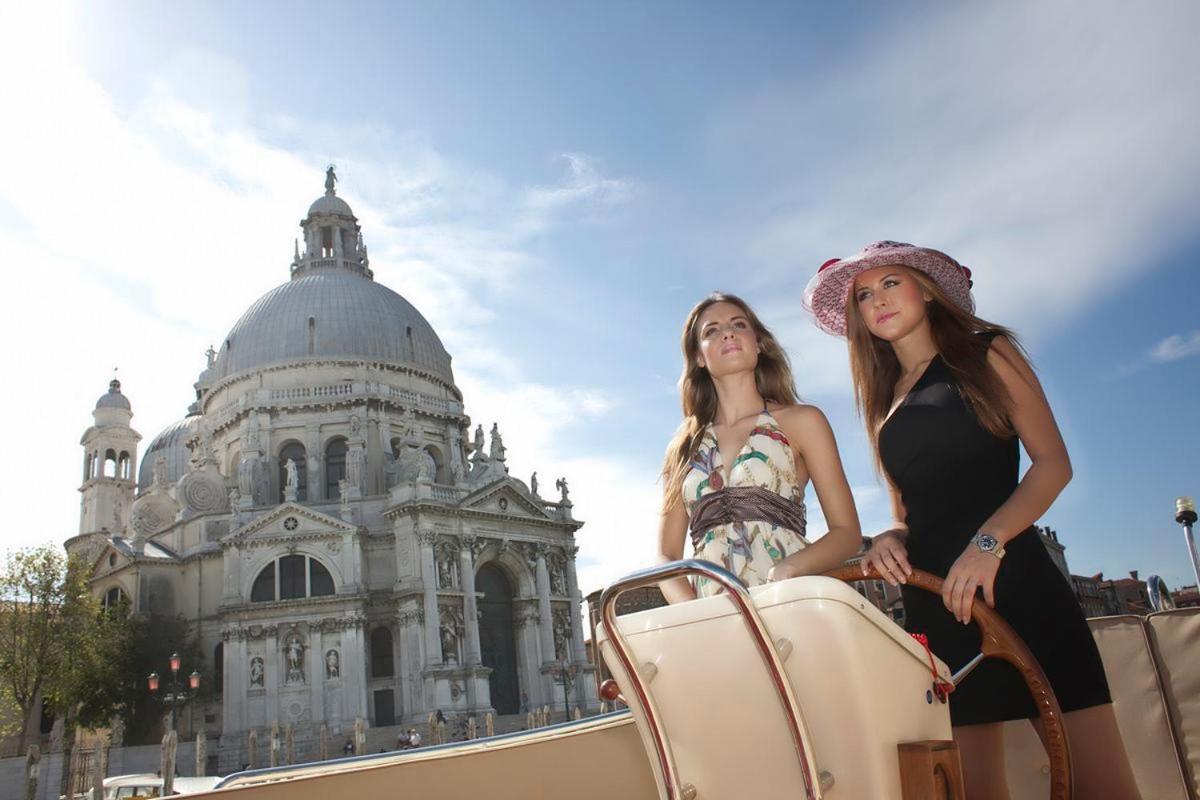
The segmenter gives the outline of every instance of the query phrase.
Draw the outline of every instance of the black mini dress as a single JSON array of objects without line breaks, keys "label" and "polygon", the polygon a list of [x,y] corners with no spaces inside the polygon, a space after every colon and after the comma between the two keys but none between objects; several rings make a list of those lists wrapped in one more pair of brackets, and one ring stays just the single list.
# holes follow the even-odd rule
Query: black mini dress
[{"label": "black mini dress", "polygon": [[[903,498],[909,534],[906,544],[910,565],[944,578],[982,524],[1011,496],[1019,481],[1019,439],[996,437],[983,427],[959,391],[959,383],[937,355],[880,431],[879,444],[882,464]],[[1044,670],[1064,713],[1111,702],[1102,661],[1078,602],[1066,578],[1051,559],[1032,526],[1007,543],[994,585],[995,608],[1029,647]],[[1036,708],[1018,672],[1005,662],[986,658],[950,695],[952,725],[967,725],[1037,717]],[[981,639],[978,627],[957,622],[938,596],[906,585],[902,589],[908,632],[927,634],[931,650],[955,672],[979,652]],[[975,601],[983,602],[981,590]]]}]

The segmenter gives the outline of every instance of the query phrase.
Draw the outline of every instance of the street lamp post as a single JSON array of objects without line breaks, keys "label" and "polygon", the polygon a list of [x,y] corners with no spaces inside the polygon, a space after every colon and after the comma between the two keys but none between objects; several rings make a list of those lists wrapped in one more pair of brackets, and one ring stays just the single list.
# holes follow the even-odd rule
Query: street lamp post
[{"label": "street lamp post", "polygon": [[554,670],[559,680],[562,684],[564,692],[564,706],[565,720],[570,720],[570,713],[569,692],[572,685],[578,669],[577,665],[569,665],[565,656],[557,665]]},{"label": "street lamp post", "polygon": [[1175,520],[1183,527],[1190,557],[1198,589],[1200,591],[1200,559],[1193,536],[1192,527],[1197,520],[1197,514],[1194,501],[1188,497],[1179,497],[1176,502],[1176,515]]},{"label": "street lamp post", "polygon": [[[169,664],[171,672],[171,691],[162,698],[171,705],[171,731],[176,730],[177,718],[177,712],[179,705],[191,698],[192,694],[180,690],[179,681],[179,674],[181,666],[181,658],[176,651],[169,657]],[[157,672],[151,672],[147,679],[148,688],[152,694],[156,694],[160,687],[160,677]],[[198,690],[201,677],[199,671],[193,671],[188,677],[188,686],[193,694]]]}]

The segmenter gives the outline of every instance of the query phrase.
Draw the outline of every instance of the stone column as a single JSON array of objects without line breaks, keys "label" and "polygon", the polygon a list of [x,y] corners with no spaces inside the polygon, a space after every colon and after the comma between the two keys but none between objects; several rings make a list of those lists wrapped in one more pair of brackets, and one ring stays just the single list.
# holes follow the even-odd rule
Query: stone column
[{"label": "stone column", "polygon": [[541,660],[543,664],[553,662],[555,658],[553,627],[553,621],[550,596],[550,583],[546,560],[548,548],[546,545],[535,545],[536,560],[535,565],[540,630]]},{"label": "stone column", "polygon": [[[366,672],[366,663],[359,671],[357,677],[357,692],[360,711],[359,715],[366,719],[368,712],[368,690]],[[366,640],[367,636],[365,627],[366,619],[358,616],[354,621],[353,633],[354,631],[353,644],[361,653],[366,653]]]},{"label": "stone column", "polygon": [[222,731],[223,735],[231,735],[239,733],[247,727],[244,717],[248,679],[249,661],[247,655],[245,631],[235,628],[222,631],[223,644]]},{"label": "stone column", "polygon": [[279,712],[280,656],[278,642],[278,627],[270,624],[264,631],[266,647],[264,663],[265,681],[265,710],[266,718],[264,722],[269,725],[279,720]]},{"label": "stone column", "polygon": [[319,425],[311,424],[306,427],[305,446],[306,444],[307,468],[306,480],[307,488],[307,502],[312,503],[323,499],[324,490],[323,469],[323,454],[320,447],[320,430]]},{"label": "stone column", "polygon": [[309,626],[309,646],[310,658],[311,718],[314,723],[321,723],[324,719],[324,689],[326,680],[325,669],[325,657],[321,630],[318,624]]},{"label": "stone column", "polygon": [[421,530],[417,534],[420,545],[420,560],[423,590],[425,662],[427,666],[439,666],[442,662],[441,646],[439,632],[440,617],[437,599],[437,579],[434,555],[434,544],[437,536],[432,530]]},{"label": "stone column", "polygon": [[359,716],[367,718],[366,681],[365,644],[362,630],[364,620],[360,617],[344,620],[345,626],[341,635],[342,647],[342,664],[343,724]]},{"label": "stone column", "polygon": [[223,552],[223,563],[224,583],[222,599],[223,603],[237,603],[241,601],[241,552],[237,545],[226,547]]},{"label": "stone column", "polygon": [[582,664],[587,662],[580,612],[583,601],[579,591],[576,568],[576,558],[579,548],[573,544],[564,548],[566,559],[566,573],[568,593],[570,603],[572,632],[571,639],[571,659],[573,663]]},{"label": "stone column", "polygon": [[344,593],[354,594],[361,590],[361,560],[359,544],[355,533],[346,532],[342,534],[341,547],[341,558],[344,583],[343,588]]},{"label": "stone column", "polygon": [[478,541],[475,535],[464,535],[461,539],[462,546],[460,552],[460,581],[464,599],[463,608],[466,643],[465,661],[468,666],[481,665],[481,651],[478,621],[477,601],[475,584],[474,551]]}]

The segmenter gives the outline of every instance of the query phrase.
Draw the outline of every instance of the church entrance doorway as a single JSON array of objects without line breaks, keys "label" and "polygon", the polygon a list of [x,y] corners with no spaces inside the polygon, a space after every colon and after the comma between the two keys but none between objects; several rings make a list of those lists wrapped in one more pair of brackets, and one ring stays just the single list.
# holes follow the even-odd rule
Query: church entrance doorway
[{"label": "church entrance doorway", "polygon": [[393,689],[385,689],[374,691],[375,711],[375,727],[382,727],[395,725],[394,694]]},{"label": "church entrance doorway", "polygon": [[481,614],[479,626],[482,664],[493,669],[489,679],[491,702],[498,714],[517,714],[520,709],[512,603],[513,594],[511,584],[503,571],[493,564],[485,564],[478,571],[475,581],[476,591],[485,594],[479,603]]}]

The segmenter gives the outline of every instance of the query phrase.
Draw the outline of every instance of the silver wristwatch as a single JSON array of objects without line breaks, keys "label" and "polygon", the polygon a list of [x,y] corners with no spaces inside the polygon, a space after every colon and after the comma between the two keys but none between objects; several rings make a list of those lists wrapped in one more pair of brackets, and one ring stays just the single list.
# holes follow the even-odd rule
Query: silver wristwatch
[{"label": "silver wristwatch", "polygon": [[987,533],[979,532],[974,535],[970,541],[982,551],[993,555],[998,559],[1002,559],[1005,553],[1005,549],[995,537]]}]

